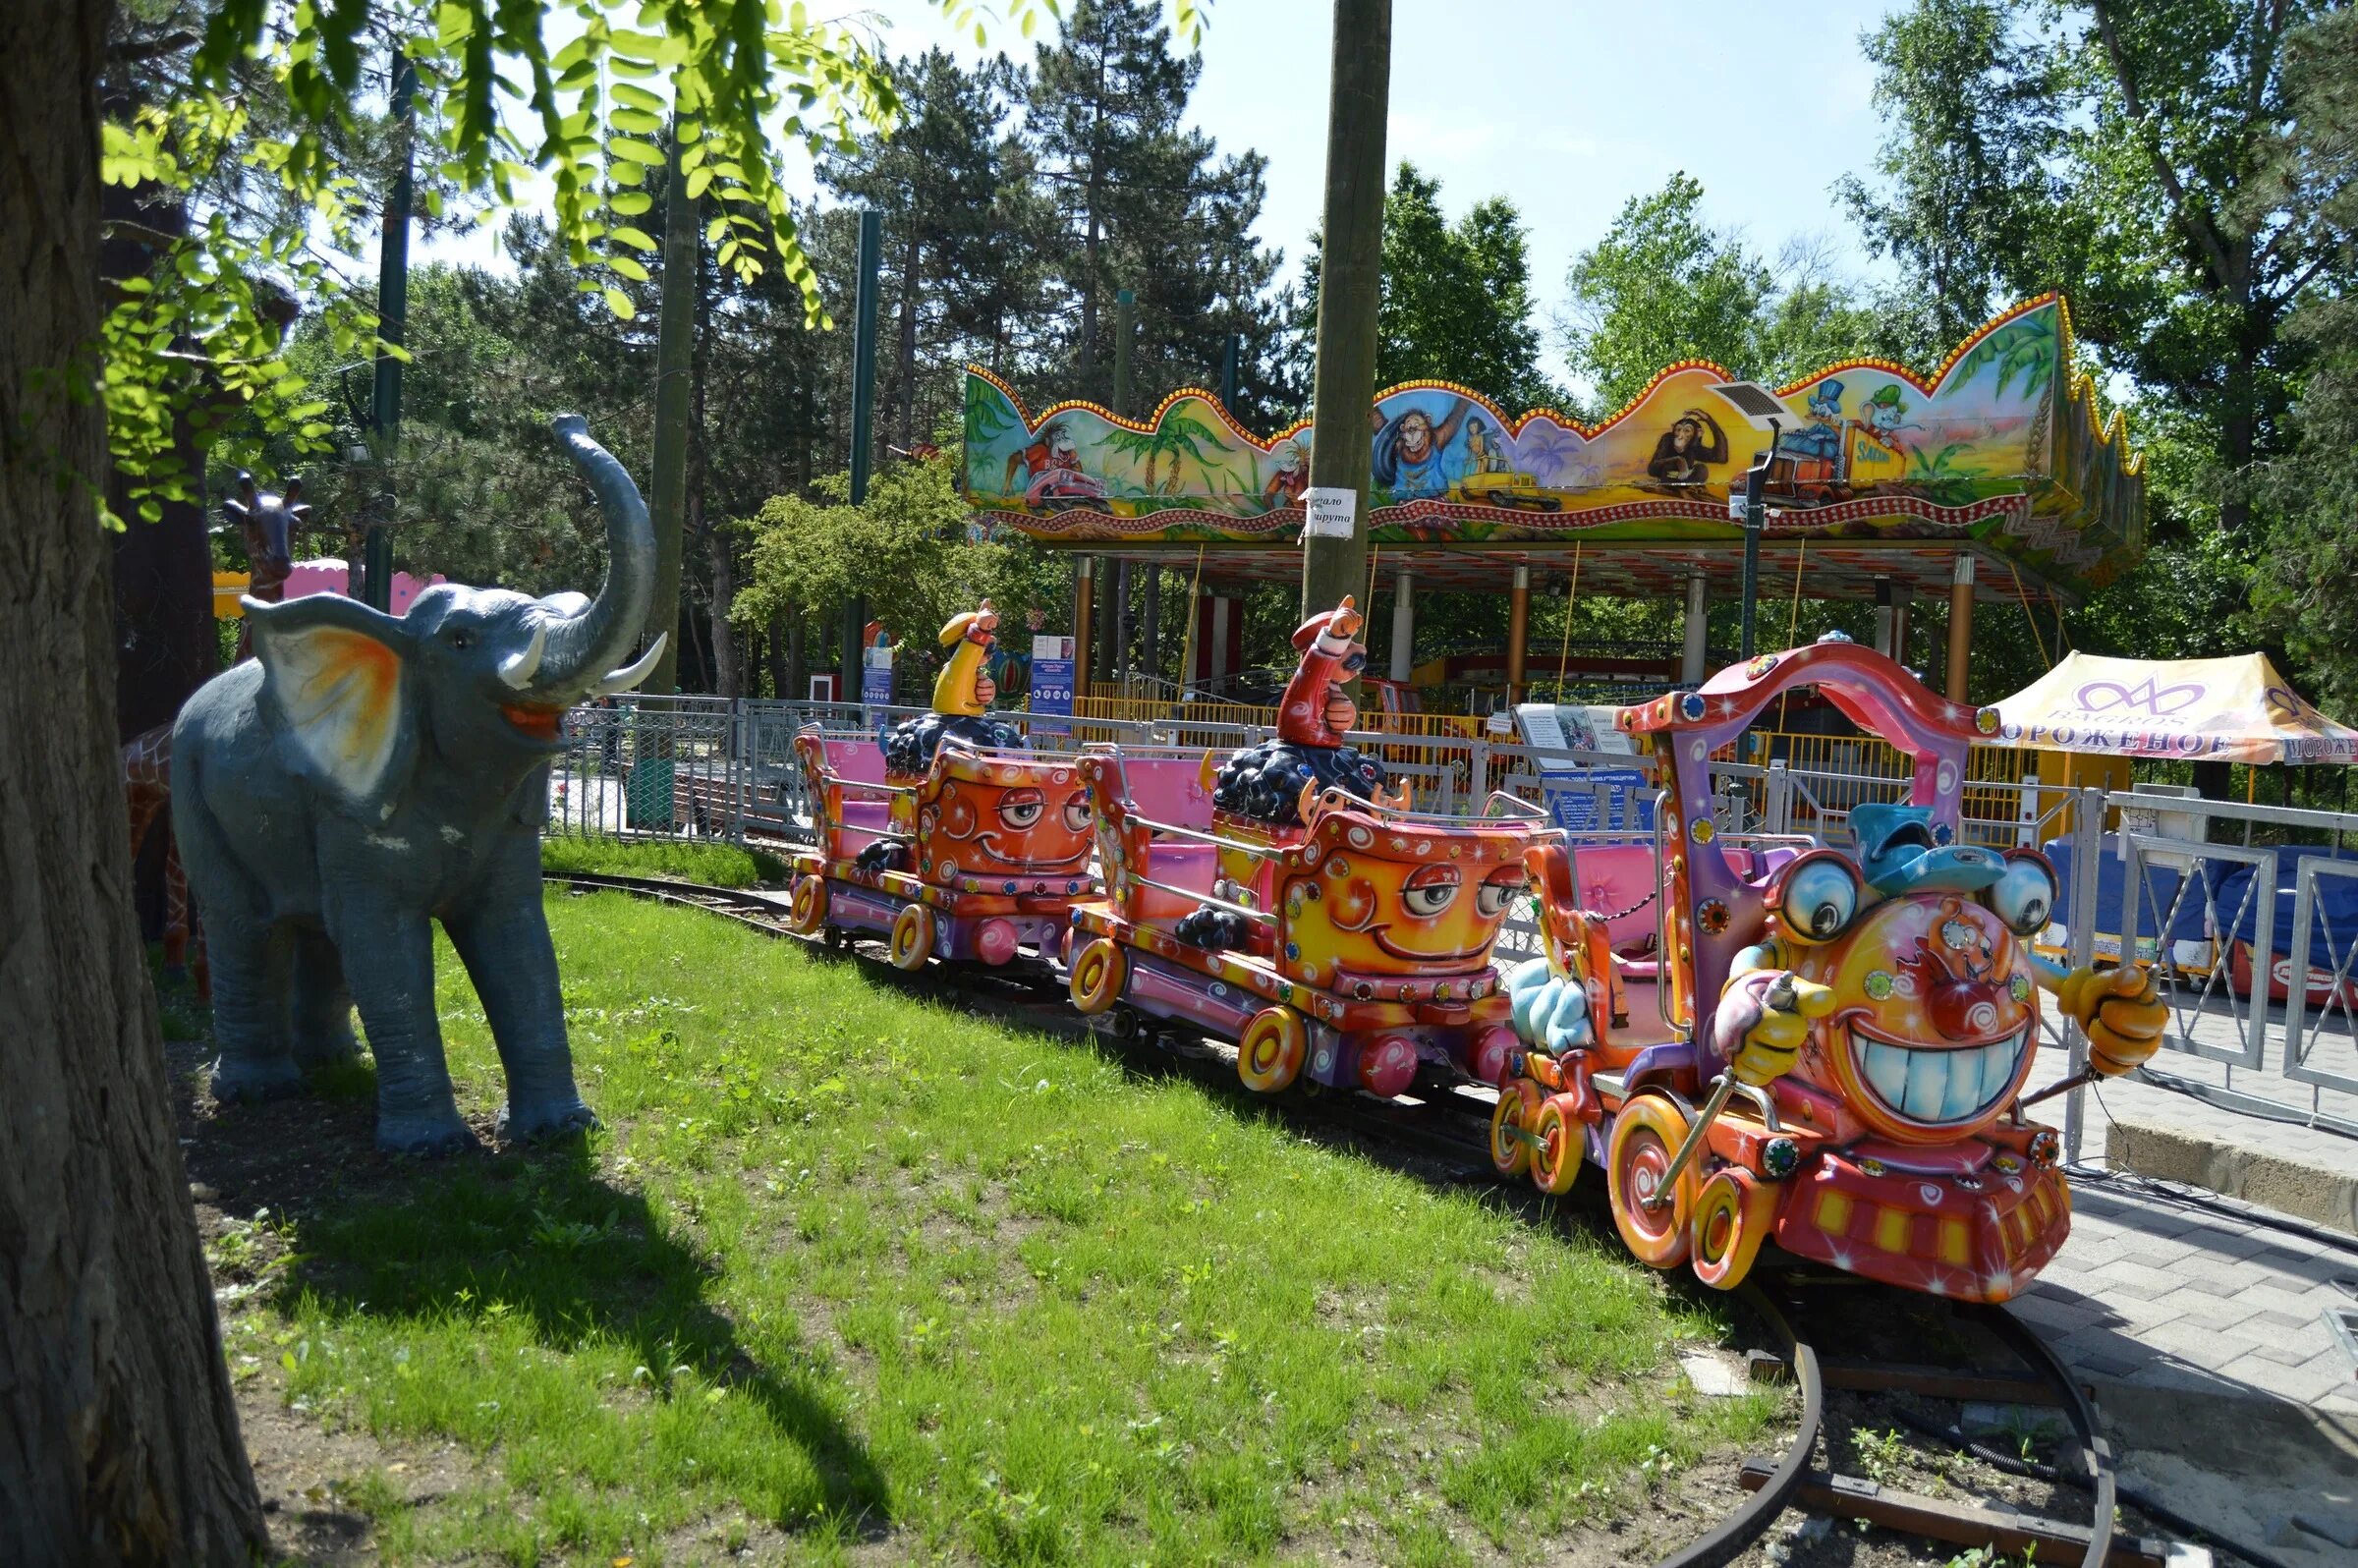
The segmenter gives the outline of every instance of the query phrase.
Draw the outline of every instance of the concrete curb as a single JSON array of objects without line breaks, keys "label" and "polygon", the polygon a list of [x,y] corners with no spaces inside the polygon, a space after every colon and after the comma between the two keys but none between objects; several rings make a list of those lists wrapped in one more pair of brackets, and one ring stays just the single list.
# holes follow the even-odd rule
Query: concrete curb
[{"label": "concrete curb", "polygon": [[2250,1141],[2236,1140],[2147,1119],[2136,1110],[2114,1113],[2106,1149],[2111,1162],[2145,1176],[2200,1187],[2324,1226],[2358,1235],[2358,1169],[2337,1169],[2265,1147],[2268,1123],[2253,1121]]}]

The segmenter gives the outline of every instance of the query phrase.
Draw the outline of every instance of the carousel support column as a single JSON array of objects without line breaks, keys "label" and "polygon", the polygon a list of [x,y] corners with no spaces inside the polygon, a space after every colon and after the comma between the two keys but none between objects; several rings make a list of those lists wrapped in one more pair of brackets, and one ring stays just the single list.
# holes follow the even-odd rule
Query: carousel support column
[{"label": "carousel support column", "polygon": [[1412,572],[1403,570],[1397,575],[1395,596],[1392,608],[1389,678],[1396,683],[1407,683],[1413,667],[1414,612],[1414,581]]},{"label": "carousel support column", "polygon": [[1874,643],[1875,650],[1888,657],[1895,657],[1893,638],[1894,613],[1893,587],[1892,580],[1886,576],[1877,576],[1874,580],[1875,600],[1876,604]]},{"label": "carousel support column", "polygon": [[1683,685],[1701,685],[1707,676],[1708,646],[1707,576],[1698,570],[1688,579],[1684,628],[1684,641],[1680,678]]},{"label": "carousel support column", "polygon": [[1236,632],[1235,607],[1238,601],[1226,594],[1210,599],[1210,649],[1206,668],[1206,682],[1224,684],[1234,665],[1233,646]]},{"label": "carousel support column", "polygon": [[1096,643],[1095,654],[1092,661],[1093,681],[1105,682],[1114,679],[1116,627],[1113,597],[1119,576],[1116,559],[1110,556],[1100,556],[1095,561],[1094,588],[1095,604],[1093,622]]},{"label": "carousel support column", "polygon": [[1116,562],[1113,620],[1113,663],[1108,675],[1123,686],[1123,696],[1128,697],[1131,672],[1130,643],[1132,628],[1131,601],[1132,563],[1125,557]]},{"label": "carousel support column", "polygon": [[1145,577],[1142,595],[1141,662],[1144,675],[1150,683],[1159,682],[1162,676],[1161,652],[1159,637],[1161,613],[1161,568],[1158,562],[1150,560],[1142,564]]},{"label": "carousel support column", "polygon": [[1945,695],[1951,701],[1967,702],[1974,601],[1975,560],[1970,553],[1960,552],[1954,563],[1951,583]]},{"label": "carousel support column", "polygon": [[1530,603],[1530,568],[1519,565],[1514,569],[1510,601],[1506,678],[1509,705],[1522,701],[1526,680]]},{"label": "carousel support column", "polygon": [[1911,623],[1912,588],[1906,581],[1895,581],[1893,585],[1891,657],[1905,668],[1909,665],[1908,653]]},{"label": "carousel support column", "polygon": [[1086,697],[1093,661],[1092,642],[1095,605],[1095,578],[1093,557],[1082,555],[1076,557],[1073,625],[1075,668],[1073,675],[1075,700]]}]

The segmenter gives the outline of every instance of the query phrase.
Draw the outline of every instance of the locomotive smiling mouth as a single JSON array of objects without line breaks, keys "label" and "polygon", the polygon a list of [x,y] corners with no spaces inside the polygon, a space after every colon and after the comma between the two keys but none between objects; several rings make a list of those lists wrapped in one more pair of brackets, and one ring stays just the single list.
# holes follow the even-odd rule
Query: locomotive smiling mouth
[{"label": "locomotive smiling mouth", "polygon": [[[1086,842],[1072,855],[1051,859],[1030,859],[1007,855],[997,848],[995,835],[983,834],[976,836],[974,843],[999,866],[1024,872],[1064,872],[1078,868],[1086,863],[1089,848]],[[978,870],[976,874],[994,874],[988,871]]]},{"label": "locomotive smiling mouth", "polygon": [[1488,950],[1488,943],[1457,952],[1438,952],[1406,948],[1396,944],[1388,937],[1389,925],[1369,926],[1369,933],[1378,948],[1390,956],[1401,960],[1441,964],[1470,961],[1486,956]]},{"label": "locomotive smiling mouth", "polygon": [[1983,1046],[1927,1048],[1904,1045],[1874,1036],[1855,1024],[1848,1031],[1850,1050],[1859,1078],[1885,1107],[1912,1122],[1930,1125],[1969,1123],[1996,1108],[2014,1083],[2029,1043],[2032,1025],[2028,1023],[2011,1035]]}]

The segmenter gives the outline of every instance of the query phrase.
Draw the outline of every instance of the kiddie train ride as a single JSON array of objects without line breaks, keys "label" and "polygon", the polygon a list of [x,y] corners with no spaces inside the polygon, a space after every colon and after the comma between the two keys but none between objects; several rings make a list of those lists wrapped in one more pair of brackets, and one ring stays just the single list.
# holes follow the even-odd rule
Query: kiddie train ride
[{"label": "kiddie train ride", "polygon": [[[1958,842],[1968,746],[1996,716],[1937,698],[1885,656],[1832,640],[1723,670],[1701,688],[1620,710],[1617,725],[1649,749],[1665,783],[1656,847],[1538,845],[1531,855],[1546,957],[1519,968],[1507,981],[1520,1038],[1492,1124],[1492,1161],[1553,1193],[1569,1189],[1584,1158],[1603,1166],[1614,1222],[1634,1255],[1659,1269],[1688,1263],[1707,1284],[1732,1289],[1770,1237],[1786,1252],[1894,1285],[1967,1300],[2003,1301],[2022,1289],[2064,1241],[2070,1208],[2055,1131],[2026,1118],[2021,1092],[2036,1058],[2042,987],[2089,1036],[2092,1075],[2125,1073],[2155,1052],[2166,1014],[2143,969],[2062,971],[2030,950],[2055,900],[2054,870],[2035,850],[1994,851]],[[1908,801],[1854,809],[1855,854],[1804,840],[1736,842],[1717,831],[1709,761],[1786,689],[1812,684],[1848,717],[1914,758]],[[1614,880],[1609,859],[1648,855],[1665,910],[1663,953],[1642,969],[1615,955],[1605,921],[1582,910],[1575,888]]]},{"label": "kiddie train ride", "polygon": [[[2091,1076],[2124,1073],[2154,1053],[2166,1014],[2143,969],[2062,971],[2030,950],[2055,900],[2054,871],[2035,850],[1990,850],[1958,841],[1968,747],[1995,716],[1937,697],[1892,660],[1839,640],[1760,657],[1704,685],[1620,711],[1616,722],[1651,754],[1663,786],[1653,843],[1557,829],[1522,801],[1494,795],[1480,817],[1412,812],[1376,758],[1349,747],[1360,618],[1348,599],[1304,624],[1276,737],[1231,754],[1153,755],[1094,745],[1077,757],[1038,755],[988,709],[989,605],[943,629],[951,651],[928,714],[871,737],[798,735],[823,842],[797,857],[792,924],[803,933],[884,932],[896,967],[1038,956],[1085,1015],[1142,1016],[1233,1040],[1244,1084],[1272,1094],[1301,1082],[1397,1096],[1424,1075],[1497,1086],[1488,1148],[1499,1172],[1566,1193],[1586,1161],[1603,1166],[1614,1223],[1636,1257],[1732,1289],[1770,1239],[1792,1254],[1906,1288],[1987,1302],[2017,1294],[2062,1244],[2070,1217],[2056,1133],[2024,1115],[2045,988],[2089,1036]],[[1721,834],[1714,813],[1709,759],[1793,686],[1814,686],[1850,719],[1914,758],[1907,801],[1854,809],[1851,852],[1807,837]],[[1544,955],[1501,976],[1491,953],[1516,900],[1534,894]]]}]

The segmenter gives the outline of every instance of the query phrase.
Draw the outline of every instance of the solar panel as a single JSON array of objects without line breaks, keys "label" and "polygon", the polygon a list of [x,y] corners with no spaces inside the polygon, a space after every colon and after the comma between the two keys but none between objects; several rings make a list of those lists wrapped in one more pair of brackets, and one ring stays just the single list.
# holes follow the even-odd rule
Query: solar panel
[{"label": "solar panel", "polygon": [[1731,405],[1755,426],[1765,428],[1771,420],[1780,424],[1798,422],[1797,418],[1771,390],[1755,382],[1731,382],[1712,385],[1710,390]]}]

